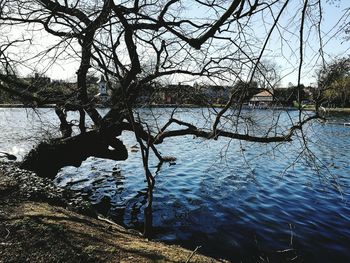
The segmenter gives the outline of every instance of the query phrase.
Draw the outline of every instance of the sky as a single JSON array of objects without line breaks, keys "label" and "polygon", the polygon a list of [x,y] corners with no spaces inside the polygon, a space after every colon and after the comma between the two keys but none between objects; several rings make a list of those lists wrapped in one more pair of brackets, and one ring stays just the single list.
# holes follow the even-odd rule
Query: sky
[{"label": "sky", "polygon": [[[285,16],[281,16],[281,25],[285,26],[292,33],[284,35],[283,51],[281,48],[281,37],[276,30],[273,34],[262,59],[274,62],[278,67],[278,71],[283,78],[281,81],[281,86],[286,86],[290,83],[297,84],[297,68],[299,61],[299,47],[298,38],[294,36],[292,31],[298,29],[296,25],[288,24],[290,16],[293,15],[296,9],[296,5],[303,2],[300,0],[292,0],[287,8]],[[343,33],[338,36],[334,36],[339,26],[337,22],[342,16],[346,9],[350,12],[350,0],[343,0],[341,1],[335,1],[335,4],[329,4],[323,1],[323,18],[321,26],[322,31],[325,35],[324,42],[324,51],[326,60],[330,61],[338,57],[349,55],[350,41],[345,41]],[[76,76],[76,72],[79,66],[77,62],[77,54],[70,52],[66,53],[61,50],[64,55],[60,61],[56,61],[54,65],[51,64],[51,57],[43,57],[37,56],[36,60],[41,62],[30,65],[39,71],[44,71],[46,75],[54,79],[60,79],[74,81]],[[321,61],[317,55],[319,48],[319,42],[314,31],[306,38],[305,47],[302,81],[306,86],[315,82],[315,65],[319,65]],[[23,51],[23,56],[28,57],[28,54],[36,54],[44,47],[49,47],[55,40],[55,38],[44,33],[38,31],[29,49]],[[185,14],[190,18],[194,19],[212,15],[197,7],[191,9],[185,10]],[[259,19],[266,19],[265,23],[269,18],[260,17],[256,16],[256,26],[254,34],[258,37],[266,35],[264,32],[263,23],[259,23]],[[10,33],[16,38],[20,34],[24,34],[28,28],[23,27],[15,31]],[[169,80],[176,83],[185,80],[184,78],[177,76]],[[32,70],[21,68],[22,75],[31,74]]]},{"label": "sky", "polygon": [[[327,62],[334,60],[334,59],[350,55],[350,41],[345,41],[345,34],[341,34],[335,35],[339,28],[338,22],[344,14],[344,10],[347,10],[349,15],[350,9],[350,1],[346,0],[342,0],[335,4],[329,4],[323,1],[323,19],[321,23],[321,29],[324,35],[323,40],[323,45],[324,57]],[[321,57],[317,56],[320,52],[319,51],[320,46],[319,39],[316,35],[314,28],[310,28],[313,33],[308,37],[307,35],[308,30],[305,30],[304,38],[305,38],[304,44],[305,42],[304,58],[305,62],[303,65],[302,82],[307,85],[315,83],[315,65],[321,65]],[[288,69],[293,72],[285,78],[284,83],[291,82],[295,84],[297,83],[297,71],[292,71],[292,67],[286,66],[286,71],[288,74]],[[281,65],[285,65],[282,59],[275,60]],[[291,61],[297,64],[299,63],[299,55],[297,60]],[[297,48],[300,46],[295,43]],[[348,17],[347,23],[350,22]]]}]

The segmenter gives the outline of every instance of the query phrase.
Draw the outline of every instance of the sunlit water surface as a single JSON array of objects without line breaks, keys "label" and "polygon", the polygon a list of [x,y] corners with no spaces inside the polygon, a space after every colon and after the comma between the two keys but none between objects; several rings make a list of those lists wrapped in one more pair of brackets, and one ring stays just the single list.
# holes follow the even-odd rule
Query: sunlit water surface
[{"label": "sunlit water surface", "polygon": [[[156,175],[156,185],[154,190],[153,209],[154,238],[168,243],[179,244],[192,250],[201,245],[200,252],[219,258],[224,258],[237,262],[350,262],[350,199],[349,195],[350,175],[350,127],[339,125],[314,122],[306,128],[309,149],[314,155],[307,151],[302,152],[303,148],[298,140],[280,145],[241,142],[221,138],[215,141],[206,141],[190,136],[167,139],[164,144],[159,145],[160,153],[177,157],[176,165],[164,164]],[[94,158],[89,158],[80,168],[66,167],[61,171],[56,179],[58,185],[70,188],[91,201],[102,213],[126,227],[142,229],[146,184],[140,157],[133,134],[124,132],[121,137],[129,150],[129,157],[127,161],[119,162]],[[36,112],[29,109],[0,109],[0,128],[1,134],[0,151],[6,151],[22,157],[43,137],[54,136],[58,122],[52,109],[40,109]],[[207,110],[197,109],[181,109],[177,115],[190,122],[199,123],[204,122],[202,115]],[[264,117],[263,123],[268,124],[272,115],[271,111],[246,111],[245,116]],[[166,120],[172,109],[153,109],[153,115],[158,118],[159,126]],[[332,116],[333,121],[341,123],[350,121],[350,116]],[[287,123],[289,118],[286,113],[281,113],[281,119]],[[151,161],[153,173],[157,164],[154,157]],[[150,115],[149,110],[143,109],[140,114]],[[69,117],[74,118],[74,113]]]}]

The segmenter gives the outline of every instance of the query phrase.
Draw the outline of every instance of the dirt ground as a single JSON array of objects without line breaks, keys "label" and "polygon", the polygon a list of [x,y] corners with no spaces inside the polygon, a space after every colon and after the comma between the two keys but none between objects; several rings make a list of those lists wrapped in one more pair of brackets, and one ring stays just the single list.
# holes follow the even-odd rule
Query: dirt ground
[{"label": "dirt ground", "polygon": [[46,198],[42,201],[36,196],[35,201],[32,195],[28,195],[23,187],[23,181],[8,171],[4,172],[4,164],[0,169],[0,262],[110,262],[222,262],[176,246],[171,246],[158,242],[149,241],[128,231],[114,223],[84,215],[66,209],[62,203]]}]

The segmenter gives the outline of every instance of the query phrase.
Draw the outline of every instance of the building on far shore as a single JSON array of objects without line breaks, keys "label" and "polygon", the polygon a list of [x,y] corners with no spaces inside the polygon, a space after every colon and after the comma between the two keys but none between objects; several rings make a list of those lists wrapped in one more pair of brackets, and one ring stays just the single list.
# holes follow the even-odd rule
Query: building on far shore
[{"label": "building on far shore", "polygon": [[267,106],[271,106],[274,102],[274,100],[273,91],[269,91],[265,90],[263,91],[258,93],[253,96],[249,101],[249,106],[263,106],[263,107]]},{"label": "building on far shore", "polygon": [[192,98],[194,94],[193,91],[193,87],[189,85],[184,85],[180,83],[176,84],[171,84],[164,86],[157,87],[155,91],[156,102],[160,104],[177,105],[184,104],[188,104]]},{"label": "building on far shore", "polygon": [[98,102],[99,103],[103,104],[107,104],[110,100],[110,96],[108,88],[108,84],[103,75],[101,75],[101,77],[98,83],[97,82],[98,93],[95,97],[97,98]]},{"label": "building on far shore", "polygon": [[225,104],[228,100],[230,96],[231,92],[231,87],[229,86],[209,85],[201,85],[195,84],[196,93],[201,96],[204,103],[205,104]]}]

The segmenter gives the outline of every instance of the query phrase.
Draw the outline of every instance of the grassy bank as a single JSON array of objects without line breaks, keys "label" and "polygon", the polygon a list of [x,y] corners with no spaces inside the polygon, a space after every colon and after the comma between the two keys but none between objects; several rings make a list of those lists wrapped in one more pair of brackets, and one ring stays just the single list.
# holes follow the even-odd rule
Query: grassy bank
[{"label": "grassy bank", "polygon": [[[350,108],[324,108],[326,112],[345,113],[350,113]],[[306,106],[302,106],[303,110],[306,110],[315,111],[315,106],[313,105],[308,105]]]},{"label": "grassy bank", "polygon": [[[203,256],[177,246],[171,246],[158,242],[149,241],[109,221],[94,218],[68,210],[63,206],[64,202],[59,202],[50,194],[46,194],[44,189],[52,189],[52,186],[34,187],[37,192],[33,194],[32,190],[26,191],[26,181],[21,180],[22,176],[14,175],[18,170],[9,171],[5,164],[0,164],[0,262],[105,262],[220,262],[211,258]],[[39,185],[46,184],[39,180]],[[33,189],[33,185],[28,188]]]}]

